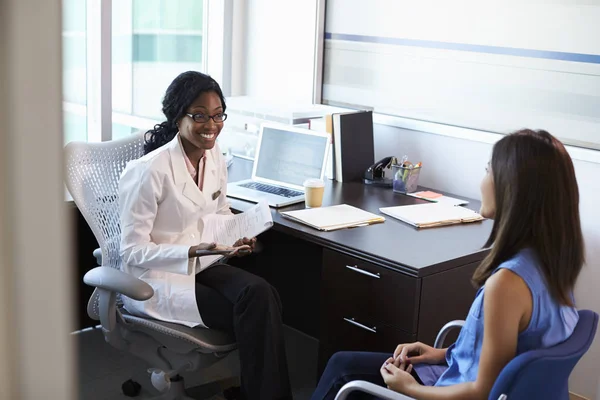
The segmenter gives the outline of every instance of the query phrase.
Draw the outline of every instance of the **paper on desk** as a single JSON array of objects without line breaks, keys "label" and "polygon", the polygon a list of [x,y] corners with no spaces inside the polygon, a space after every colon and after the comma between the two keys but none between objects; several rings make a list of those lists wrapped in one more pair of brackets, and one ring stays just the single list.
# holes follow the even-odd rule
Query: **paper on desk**
[{"label": "paper on desk", "polygon": [[340,229],[368,225],[385,221],[385,217],[345,204],[332,206],[315,208],[283,212],[280,214],[283,216],[322,231],[331,231]]},{"label": "paper on desk", "polygon": [[[245,237],[252,238],[267,230],[273,226],[273,222],[269,206],[266,201],[260,201],[254,206],[243,213],[232,215],[210,214],[203,218],[204,225],[201,242],[206,243],[216,243],[220,245],[231,246],[238,240]],[[219,255],[199,257],[200,262],[199,264],[200,270],[205,268],[213,263],[223,257]]]},{"label": "paper on desk", "polygon": [[[407,193],[407,195],[418,198],[430,201],[436,203],[444,204],[454,206],[467,205],[469,202],[465,200],[454,198],[449,196],[441,195],[438,197],[430,197],[420,195],[428,192],[417,192],[415,193]],[[434,192],[429,192],[432,193]]]}]

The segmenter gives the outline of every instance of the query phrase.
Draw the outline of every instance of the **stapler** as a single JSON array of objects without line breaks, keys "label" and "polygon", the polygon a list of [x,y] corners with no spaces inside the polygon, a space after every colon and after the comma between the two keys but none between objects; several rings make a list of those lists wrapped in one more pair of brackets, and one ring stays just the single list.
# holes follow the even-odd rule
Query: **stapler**
[{"label": "stapler", "polygon": [[392,165],[396,164],[398,163],[396,157],[390,156],[382,159],[371,166],[365,171],[364,179],[364,183],[367,184],[385,187],[392,187],[393,183],[392,177],[386,179],[385,173],[385,169],[390,169]]}]

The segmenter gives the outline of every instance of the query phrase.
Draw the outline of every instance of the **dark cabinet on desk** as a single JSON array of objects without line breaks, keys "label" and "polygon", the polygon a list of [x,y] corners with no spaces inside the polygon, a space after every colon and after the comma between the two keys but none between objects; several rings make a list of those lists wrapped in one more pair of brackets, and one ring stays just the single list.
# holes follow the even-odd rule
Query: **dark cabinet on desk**
[{"label": "dark cabinet on desk", "polygon": [[439,329],[449,320],[465,318],[476,290],[470,284],[470,277],[478,263],[468,264],[422,278],[415,277],[389,268],[379,266],[326,248],[323,254],[321,300],[319,371],[323,369],[328,359],[337,351],[350,350],[392,352],[397,344],[419,340],[432,344]]}]

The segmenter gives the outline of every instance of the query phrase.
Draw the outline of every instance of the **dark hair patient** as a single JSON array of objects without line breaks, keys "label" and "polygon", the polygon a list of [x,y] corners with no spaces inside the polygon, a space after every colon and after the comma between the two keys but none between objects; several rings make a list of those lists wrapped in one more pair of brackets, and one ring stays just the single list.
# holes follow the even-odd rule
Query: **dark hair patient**
[{"label": "dark hair patient", "polygon": [[218,83],[211,77],[205,74],[194,71],[187,71],[176,77],[167,89],[162,104],[162,111],[167,120],[159,124],[155,125],[153,129],[146,132],[145,137],[144,152],[147,154],[171,141],[176,135],[178,131],[177,123],[184,117],[192,103],[204,92],[214,92],[219,96],[224,112],[226,108],[225,100],[221,89]]},{"label": "dark hair patient", "polygon": [[473,281],[481,287],[496,267],[527,246],[536,252],[551,295],[561,304],[573,306],[572,292],[575,282],[584,262],[584,245],[580,222],[579,207],[579,193],[573,163],[563,144],[546,131],[521,130],[505,137],[496,143],[493,149],[491,161],[491,171],[494,184],[496,209],[493,229],[485,247],[493,246],[490,252],[474,273]]}]

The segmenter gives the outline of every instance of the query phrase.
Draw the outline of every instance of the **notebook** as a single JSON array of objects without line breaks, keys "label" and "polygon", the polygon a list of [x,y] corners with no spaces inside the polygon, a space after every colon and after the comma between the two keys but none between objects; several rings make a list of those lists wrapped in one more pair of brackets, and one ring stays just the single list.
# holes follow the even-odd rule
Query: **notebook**
[{"label": "notebook", "polygon": [[374,164],[373,116],[371,111],[359,111],[347,113],[336,113],[332,115],[333,143],[334,148],[333,155],[335,160],[334,167],[336,180],[339,182],[362,182],[364,175],[366,169]]},{"label": "notebook", "polygon": [[422,204],[381,208],[380,211],[385,214],[405,222],[418,228],[425,228],[464,223],[480,221],[484,219],[481,215],[467,208],[436,203]]},{"label": "notebook", "polygon": [[343,204],[334,206],[314,208],[294,211],[280,212],[283,217],[299,222],[318,230],[325,231],[331,231],[339,229],[369,225],[375,223],[385,222],[385,217],[368,212],[349,205]]}]

